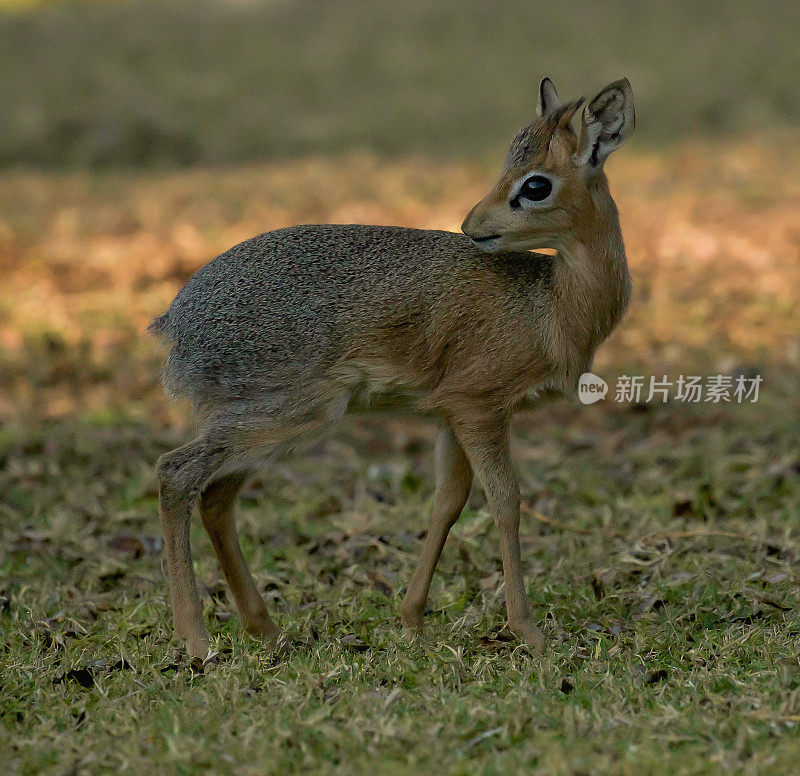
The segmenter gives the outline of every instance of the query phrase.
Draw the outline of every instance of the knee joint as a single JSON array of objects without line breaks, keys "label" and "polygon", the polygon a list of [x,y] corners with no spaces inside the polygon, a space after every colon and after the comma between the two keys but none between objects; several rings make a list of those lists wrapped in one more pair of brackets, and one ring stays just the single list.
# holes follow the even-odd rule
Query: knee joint
[{"label": "knee joint", "polygon": [[194,499],[198,496],[202,485],[186,461],[167,453],[159,458],[156,467],[156,472],[159,483],[160,493],[164,496],[180,495]]}]

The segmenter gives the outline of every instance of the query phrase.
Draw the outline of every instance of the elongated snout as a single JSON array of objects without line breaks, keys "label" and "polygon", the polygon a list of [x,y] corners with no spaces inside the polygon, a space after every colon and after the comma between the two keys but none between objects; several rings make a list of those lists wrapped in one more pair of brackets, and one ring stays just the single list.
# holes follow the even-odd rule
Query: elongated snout
[{"label": "elongated snout", "polygon": [[482,220],[480,213],[480,208],[481,204],[479,201],[470,211],[465,218],[461,226],[461,229],[464,234],[472,240],[476,237],[481,238],[480,228],[480,224]]},{"label": "elongated snout", "polygon": [[485,202],[481,201],[473,207],[464,220],[461,227],[462,231],[472,242],[478,248],[487,252],[495,252],[499,247],[502,234],[489,223],[483,206]]}]

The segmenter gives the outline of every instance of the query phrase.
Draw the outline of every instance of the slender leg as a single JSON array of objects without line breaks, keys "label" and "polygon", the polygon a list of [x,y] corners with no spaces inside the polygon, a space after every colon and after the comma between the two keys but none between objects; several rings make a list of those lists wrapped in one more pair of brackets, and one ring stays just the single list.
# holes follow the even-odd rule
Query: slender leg
[{"label": "slender leg", "polygon": [[203,523],[215,549],[220,566],[227,580],[237,605],[243,624],[251,635],[271,639],[276,638],[280,633],[279,629],[269,616],[266,606],[247,567],[236,534],[233,510],[236,497],[247,478],[247,474],[233,474],[213,482],[204,489],[200,501],[200,512]]},{"label": "slender leg", "polygon": [[406,627],[421,631],[423,615],[433,574],[449,532],[459,517],[468,497],[473,477],[470,463],[452,431],[448,428],[441,431],[437,440],[436,451],[436,485],[435,500],[429,529],[418,565],[410,583],[401,608],[402,621]]},{"label": "slender leg", "polygon": [[304,400],[296,396],[277,409],[271,405],[266,409],[254,403],[245,410],[240,405],[222,406],[204,419],[204,430],[196,440],[164,455],[158,461],[157,470],[160,486],[160,505],[175,627],[179,636],[186,639],[188,651],[195,657],[207,657],[208,637],[202,618],[202,611],[191,562],[189,532],[192,509],[203,493],[203,517],[247,629],[260,635],[274,636],[278,630],[269,617],[246,567],[235,535],[232,508],[233,499],[241,484],[239,479],[219,476],[228,461],[254,459],[263,461],[320,438],[329,432],[345,411],[349,394],[336,384],[315,385],[310,397]]},{"label": "slender leg", "polygon": [[198,593],[191,559],[190,544],[190,521],[193,507],[206,476],[208,461],[205,451],[205,443],[201,438],[160,457],[157,467],[159,482],[160,512],[163,529],[175,630],[180,638],[186,641],[188,651],[193,657],[203,659],[208,655],[208,636],[202,617],[202,606]]},{"label": "slender leg", "polygon": [[461,415],[454,423],[454,430],[472,466],[484,489],[499,532],[505,582],[507,612],[509,627],[531,645],[541,650],[545,642],[544,636],[534,622],[524,584],[519,538],[520,506],[519,488],[511,460],[509,446],[509,430],[510,414],[473,411]]}]

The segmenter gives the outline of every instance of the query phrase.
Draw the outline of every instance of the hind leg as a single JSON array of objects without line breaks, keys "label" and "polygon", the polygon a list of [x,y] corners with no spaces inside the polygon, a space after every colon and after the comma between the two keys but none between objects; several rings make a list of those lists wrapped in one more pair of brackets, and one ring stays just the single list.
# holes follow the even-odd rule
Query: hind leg
[{"label": "hind leg", "polygon": [[279,635],[280,630],[270,617],[265,604],[248,569],[236,535],[234,515],[234,503],[237,495],[247,479],[247,474],[238,473],[226,476],[209,484],[202,493],[200,500],[200,512],[203,524],[212,542],[221,568],[232,592],[244,626],[251,635],[272,640]]},{"label": "hind leg", "polygon": [[[189,531],[192,508],[206,490],[204,519],[247,626],[264,635],[274,635],[275,626],[268,617],[244,562],[234,532],[231,509],[233,497],[242,483],[228,479],[232,473],[259,469],[275,458],[302,448],[327,435],[345,411],[349,395],[346,390],[326,380],[306,387],[305,393],[270,397],[268,402],[244,402],[220,407],[205,418],[205,431],[196,440],[161,457],[157,466],[160,488],[160,504],[175,625],[178,635],[186,640],[188,650],[194,657],[206,657],[208,642],[190,556]],[[214,487],[214,479],[224,484]]]},{"label": "hind leg", "polygon": [[202,606],[197,590],[190,549],[190,522],[193,508],[203,487],[219,464],[221,450],[210,445],[207,439],[201,437],[160,457],[157,466],[159,485],[160,514],[162,522],[175,630],[179,637],[185,640],[188,652],[195,658],[205,658],[208,653],[208,636],[202,617]]},{"label": "hind leg", "polygon": [[469,495],[473,477],[472,469],[466,456],[450,428],[440,431],[436,446],[436,481],[435,500],[429,528],[421,556],[401,607],[401,616],[404,626],[420,632],[427,597],[434,572],[450,530],[460,515]]}]

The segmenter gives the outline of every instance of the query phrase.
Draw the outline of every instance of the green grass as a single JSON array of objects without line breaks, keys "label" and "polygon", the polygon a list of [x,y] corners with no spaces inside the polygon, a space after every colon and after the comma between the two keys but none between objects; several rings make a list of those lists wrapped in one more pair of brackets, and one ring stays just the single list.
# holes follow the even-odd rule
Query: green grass
[{"label": "green grass", "polygon": [[643,411],[614,404],[581,409],[559,402],[520,417],[514,432],[524,500],[557,525],[525,517],[522,535],[529,593],[552,646],[541,659],[505,633],[498,541],[479,491],[454,531],[434,582],[425,642],[408,640],[398,625],[398,605],[419,551],[431,496],[430,427],[418,421],[353,419],[336,440],[262,475],[244,494],[239,509],[245,554],[286,638],[276,653],[247,636],[238,623],[208,542],[196,526],[193,552],[218,662],[202,667],[189,663],[172,635],[161,569],[153,461],[183,435],[121,416],[8,426],[0,433],[2,554],[0,558],[0,756],[11,774],[169,773],[582,774],[787,774],[797,765],[800,712],[798,578],[800,494],[797,384],[768,374],[760,404],[710,408],[671,404]]},{"label": "green grass", "polygon": [[211,2],[204,0],[132,0],[128,2],[81,2],[13,5],[0,16],[0,164],[45,166],[214,164],[367,148],[389,154],[429,153],[473,157],[497,152],[534,113],[538,81],[551,75],[564,97],[575,98],[626,74],[632,81],[637,103],[636,143],[653,143],[698,132],[713,136],[794,125],[800,121],[800,86],[796,64],[800,6],[790,0],[674,3],[609,2],[486,2],[482,0],[320,3],[310,0],[255,2]]}]

